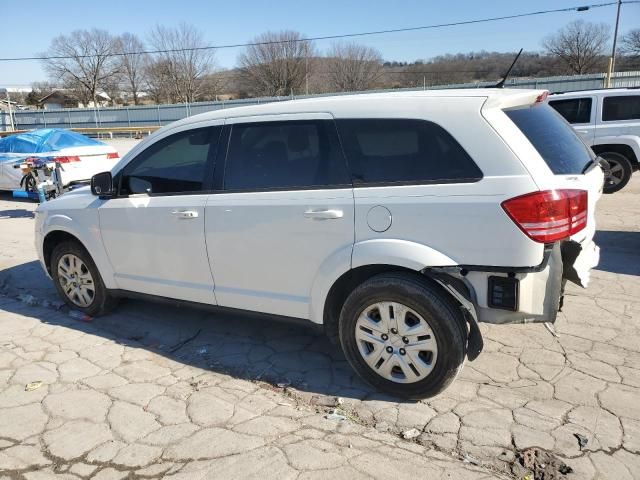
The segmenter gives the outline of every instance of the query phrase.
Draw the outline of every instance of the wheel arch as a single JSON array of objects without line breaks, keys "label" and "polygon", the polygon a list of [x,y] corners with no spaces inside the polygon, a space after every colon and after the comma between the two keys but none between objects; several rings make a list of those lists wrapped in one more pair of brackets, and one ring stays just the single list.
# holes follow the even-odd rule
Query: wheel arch
[{"label": "wheel arch", "polygon": [[626,157],[631,163],[634,169],[638,169],[640,165],[639,161],[640,153],[640,146],[629,143],[623,143],[617,142],[615,143],[604,141],[605,142],[594,144],[591,149],[597,154],[608,152],[613,152],[618,153]]},{"label": "wheel arch", "polygon": [[47,227],[42,239],[42,259],[48,274],[51,275],[50,267],[51,255],[55,246],[64,241],[74,241],[81,245],[88,253],[91,257],[97,268],[107,289],[117,289],[112,268],[104,250],[100,236],[92,234],[82,235],[73,229],[67,218],[64,222],[60,221],[48,223]]},{"label": "wheel arch", "polygon": [[57,244],[67,241],[73,241],[78,243],[86,250],[88,250],[82,241],[76,236],[64,230],[54,230],[46,234],[43,241],[43,256],[45,265],[48,273],[51,275],[51,265],[50,267],[52,253]]}]

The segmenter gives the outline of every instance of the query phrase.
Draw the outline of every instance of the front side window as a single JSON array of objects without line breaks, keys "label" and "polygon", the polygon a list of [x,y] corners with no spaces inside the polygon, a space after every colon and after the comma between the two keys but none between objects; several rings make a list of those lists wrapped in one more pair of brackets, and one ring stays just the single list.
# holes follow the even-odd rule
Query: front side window
[{"label": "front side window", "polygon": [[158,141],[140,154],[125,167],[122,174],[120,193],[125,195],[130,194],[156,194],[185,193],[202,191],[205,177],[208,158],[215,153],[222,127],[207,127],[180,132]]},{"label": "front side window", "polygon": [[574,98],[576,99],[553,100],[548,102],[552,107],[566,119],[569,123],[574,124],[589,123],[591,116],[592,98]]},{"label": "front side window", "polygon": [[602,121],[636,120],[640,119],[640,95],[627,95],[623,96],[615,96],[605,97],[603,100],[603,108]]},{"label": "front side window", "polygon": [[428,121],[412,119],[342,119],[337,121],[339,132],[354,184],[405,183],[452,183],[477,181],[482,178],[482,172],[462,147],[450,134],[437,124]]},{"label": "front side window", "polygon": [[246,191],[251,190],[316,188],[346,185],[350,183],[333,122],[329,120],[301,120],[299,121],[264,122],[233,125],[225,169],[224,188],[228,190]]}]

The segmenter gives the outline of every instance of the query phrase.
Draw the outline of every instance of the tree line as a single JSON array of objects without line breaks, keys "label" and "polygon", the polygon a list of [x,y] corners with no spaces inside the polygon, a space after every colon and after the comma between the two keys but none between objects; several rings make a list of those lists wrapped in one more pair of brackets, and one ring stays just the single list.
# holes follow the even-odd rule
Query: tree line
[{"label": "tree line", "polygon": [[[51,82],[35,84],[31,102],[56,87],[67,89],[85,105],[95,102],[100,92],[105,92],[114,102],[139,105],[144,99],[156,103],[180,103],[214,99],[223,94],[238,97],[270,96],[365,90],[375,88],[394,88],[500,79],[516,53],[482,52],[441,56],[409,63],[384,61],[380,50],[349,40],[335,42],[324,52],[320,52],[312,41],[297,31],[266,32],[252,39],[239,55],[236,68],[227,70],[217,68],[214,49],[208,49],[203,32],[188,24],[183,23],[175,27],[157,25],[148,32],[144,41],[134,33],[113,34],[101,29],[79,30],[54,38],[44,55],[43,64]],[[580,74],[606,71],[611,38],[608,25],[574,21],[555,33],[543,39],[541,52],[524,52],[511,75],[529,77],[568,74]],[[617,70],[640,68],[640,29],[633,29],[621,37]]]}]

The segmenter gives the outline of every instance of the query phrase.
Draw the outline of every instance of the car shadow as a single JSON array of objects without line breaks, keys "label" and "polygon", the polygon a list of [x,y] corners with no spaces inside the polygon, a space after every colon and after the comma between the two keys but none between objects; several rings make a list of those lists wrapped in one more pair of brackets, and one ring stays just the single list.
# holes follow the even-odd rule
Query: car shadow
[{"label": "car shadow", "polygon": [[33,211],[25,209],[9,209],[5,210],[0,210],[0,219],[21,218],[35,218],[35,215]]},{"label": "car shadow", "polygon": [[303,394],[317,394],[361,400],[368,399],[387,400],[398,402],[403,400],[382,394],[362,381],[349,366],[340,349],[332,344],[322,332],[310,325],[275,321],[250,314],[204,310],[195,308],[136,300],[124,300],[113,313],[84,321],[65,307],[59,308],[61,303],[51,282],[44,275],[35,261],[0,270],[0,293],[33,305],[29,307],[22,303],[0,301],[0,309],[36,318],[47,324],[58,325],[115,340],[120,344],[148,350],[184,364],[231,375],[237,378],[255,382],[264,381],[278,389],[290,385]]},{"label": "car shadow", "polygon": [[10,202],[20,204],[24,203],[29,204],[34,207],[32,208],[15,208],[3,210],[0,210],[0,219],[23,218],[34,218],[34,214],[32,210],[38,204],[31,199],[12,198],[12,192],[0,191],[0,201]]},{"label": "car shadow", "polygon": [[594,239],[595,243],[600,247],[600,261],[596,269],[613,273],[640,276],[640,231],[611,231],[604,230],[596,232]]}]

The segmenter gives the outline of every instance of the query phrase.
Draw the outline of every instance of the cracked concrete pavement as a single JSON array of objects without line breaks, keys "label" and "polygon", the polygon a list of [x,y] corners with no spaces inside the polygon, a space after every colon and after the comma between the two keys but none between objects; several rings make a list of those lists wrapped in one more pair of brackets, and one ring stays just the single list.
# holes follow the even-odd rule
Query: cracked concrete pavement
[{"label": "cracked concrete pavement", "polygon": [[468,363],[452,386],[438,397],[418,402],[401,401],[376,392],[354,375],[339,351],[317,332],[303,327],[266,321],[249,315],[221,314],[128,300],[113,314],[89,321],[73,318],[62,308],[50,282],[41,271],[32,244],[33,204],[0,196],[0,478],[206,478],[210,477],[313,478],[507,478],[518,451],[534,446],[551,451],[574,470],[566,479],[640,479],[640,262],[640,175],[622,191],[602,198],[599,205],[597,242],[602,246],[602,259],[588,290],[569,286],[564,307],[552,331],[543,325],[481,326],[486,348],[477,360]]}]

